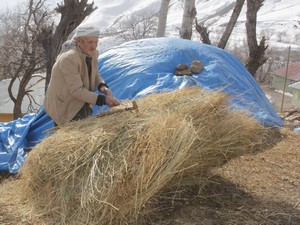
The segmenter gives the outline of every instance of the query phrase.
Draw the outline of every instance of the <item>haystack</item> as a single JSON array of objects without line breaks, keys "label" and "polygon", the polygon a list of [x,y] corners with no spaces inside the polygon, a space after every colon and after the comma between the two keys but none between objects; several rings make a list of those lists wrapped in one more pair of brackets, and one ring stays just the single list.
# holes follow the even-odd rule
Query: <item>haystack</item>
[{"label": "haystack", "polygon": [[60,224],[145,224],[152,214],[156,212],[158,197],[167,192],[172,193],[191,185],[205,185],[207,174],[211,169],[222,165],[231,159],[252,151],[255,146],[262,143],[266,129],[244,112],[238,111],[233,111],[228,103],[229,97],[220,92],[207,92],[197,88],[172,91],[168,93],[154,94],[138,100],[139,110],[113,114],[71,123],[61,128],[46,138],[30,152],[26,161],[20,172],[22,181],[22,194],[33,208],[32,215],[44,215],[50,217]]}]

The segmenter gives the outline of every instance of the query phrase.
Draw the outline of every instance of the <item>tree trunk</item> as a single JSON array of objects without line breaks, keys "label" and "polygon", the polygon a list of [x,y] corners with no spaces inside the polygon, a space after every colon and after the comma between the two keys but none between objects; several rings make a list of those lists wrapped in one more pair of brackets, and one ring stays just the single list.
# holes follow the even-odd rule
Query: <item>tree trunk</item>
[{"label": "tree trunk", "polygon": [[235,7],[231,16],[228,24],[219,42],[218,47],[224,49],[232,32],[238,18],[243,7],[245,0],[237,0],[236,3]]},{"label": "tree trunk", "polygon": [[198,24],[196,17],[195,19],[195,25],[196,31],[200,34],[202,43],[211,45],[211,42],[209,36],[209,31],[206,29],[208,28],[203,25]]},{"label": "tree trunk", "polygon": [[267,57],[265,56],[265,52],[268,47],[269,46],[265,46],[265,37],[262,37],[262,38],[259,45],[258,45],[256,49],[250,50],[250,54],[245,66],[252,76],[255,77],[256,73],[260,66],[261,66],[267,61]]},{"label": "tree trunk", "polygon": [[14,120],[18,119],[19,118],[23,117],[22,108],[22,104],[24,97],[26,94],[25,92],[26,86],[28,82],[27,83],[21,82],[19,87],[17,96],[15,100],[15,104],[13,110]]},{"label": "tree trunk", "polygon": [[195,0],[185,0],[184,10],[182,24],[181,32],[180,33],[180,37],[184,39],[191,39],[192,35],[193,22],[197,13],[195,6]]},{"label": "tree trunk", "polygon": [[53,25],[47,27],[40,33],[39,38],[41,42],[46,53],[47,66],[46,75],[46,81],[45,90],[46,92],[51,77],[51,73],[52,67],[55,62],[57,56],[61,50],[62,44],[67,40],[69,36],[81,23],[87,16],[97,9],[97,7],[94,7],[94,2],[87,4],[88,0],[64,0],[64,5],[63,3],[59,4],[55,10],[62,15],[59,23],[54,32],[52,31],[54,30]]},{"label": "tree trunk", "polygon": [[156,37],[164,37],[165,35],[166,25],[168,12],[170,0],[161,0],[161,4],[159,14],[159,20],[157,33]]},{"label": "tree trunk", "polygon": [[267,60],[265,56],[265,50],[266,50],[268,46],[265,46],[265,37],[262,37],[259,46],[257,42],[256,31],[257,13],[263,4],[264,0],[247,0],[246,26],[247,40],[249,51],[249,56],[245,66],[252,76],[255,77],[256,72],[260,66],[264,64]]}]

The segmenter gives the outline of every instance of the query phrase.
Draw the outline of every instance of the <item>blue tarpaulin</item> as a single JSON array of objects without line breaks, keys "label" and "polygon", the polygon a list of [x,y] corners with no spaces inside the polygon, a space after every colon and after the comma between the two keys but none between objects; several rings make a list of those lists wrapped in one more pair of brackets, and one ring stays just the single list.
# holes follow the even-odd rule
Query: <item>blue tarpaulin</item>
[{"label": "blue tarpaulin", "polygon": [[[202,44],[197,42],[176,38],[154,38],[128,42],[110,49],[100,55],[98,60],[101,74],[112,90],[115,96],[121,100],[129,100],[141,98],[152,93],[156,93],[170,91],[187,87],[198,86],[207,90],[221,90],[232,97],[229,103],[233,106],[233,110],[237,109],[247,111],[263,125],[273,127],[281,127],[283,122],[265,95],[263,91],[237,58],[225,50],[209,45]],[[8,171],[11,173],[17,173],[26,158],[26,151],[32,148],[47,135],[44,131],[53,127],[53,122],[42,108],[39,113],[27,115],[20,119],[7,123],[0,123],[0,171]],[[194,74],[191,76],[174,76],[178,64],[186,64],[190,66],[193,60],[200,60],[204,65],[204,69],[198,74]],[[95,106],[95,113],[98,113]]]},{"label": "blue tarpaulin", "polygon": [[34,147],[38,143],[48,134],[45,131],[53,127],[53,123],[50,117],[45,113],[43,108],[36,114],[34,113],[26,115],[19,119],[6,123],[0,123],[0,171],[3,171],[15,174],[17,173],[25,160],[27,151]]}]

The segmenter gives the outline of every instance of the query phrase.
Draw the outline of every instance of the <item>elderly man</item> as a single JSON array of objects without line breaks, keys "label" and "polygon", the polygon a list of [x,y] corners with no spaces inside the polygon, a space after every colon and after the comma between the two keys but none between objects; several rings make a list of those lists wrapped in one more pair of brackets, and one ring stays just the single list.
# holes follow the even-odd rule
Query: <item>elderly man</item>
[{"label": "elderly man", "polygon": [[[105,105],[112,107],[119,105],[119,101],[113,96],[112,92],[99,74],[97,59],[98,55],[97,47],[100,31],[92,26],[83,26],[78,28],[73,38],[69,41],[63,44],[61,53],[59,55],[52,69],[51,77],[44,101],[44,107],[46,112],[53,120],[55,126],[62,125],[74,120],[79,120],[88,117],[92,112],[91,104],[100,106]],[[102,94],[97,94],[95,90],[99,90]]]}]

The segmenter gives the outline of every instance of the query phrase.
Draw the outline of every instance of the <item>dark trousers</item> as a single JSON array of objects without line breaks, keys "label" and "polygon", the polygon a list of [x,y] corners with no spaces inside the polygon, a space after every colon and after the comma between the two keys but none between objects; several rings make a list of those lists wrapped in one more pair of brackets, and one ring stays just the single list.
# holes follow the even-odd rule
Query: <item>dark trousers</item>
[{"label": "dark trousers", "polygon": [[[88,103],[85,103],[84,105],[74,117],[71,121],[75,121],[83,119],[87,117],[92,114],[93,110],[92,109]],[[58,126],[53,120],[54,124],[54,127]]]}]

